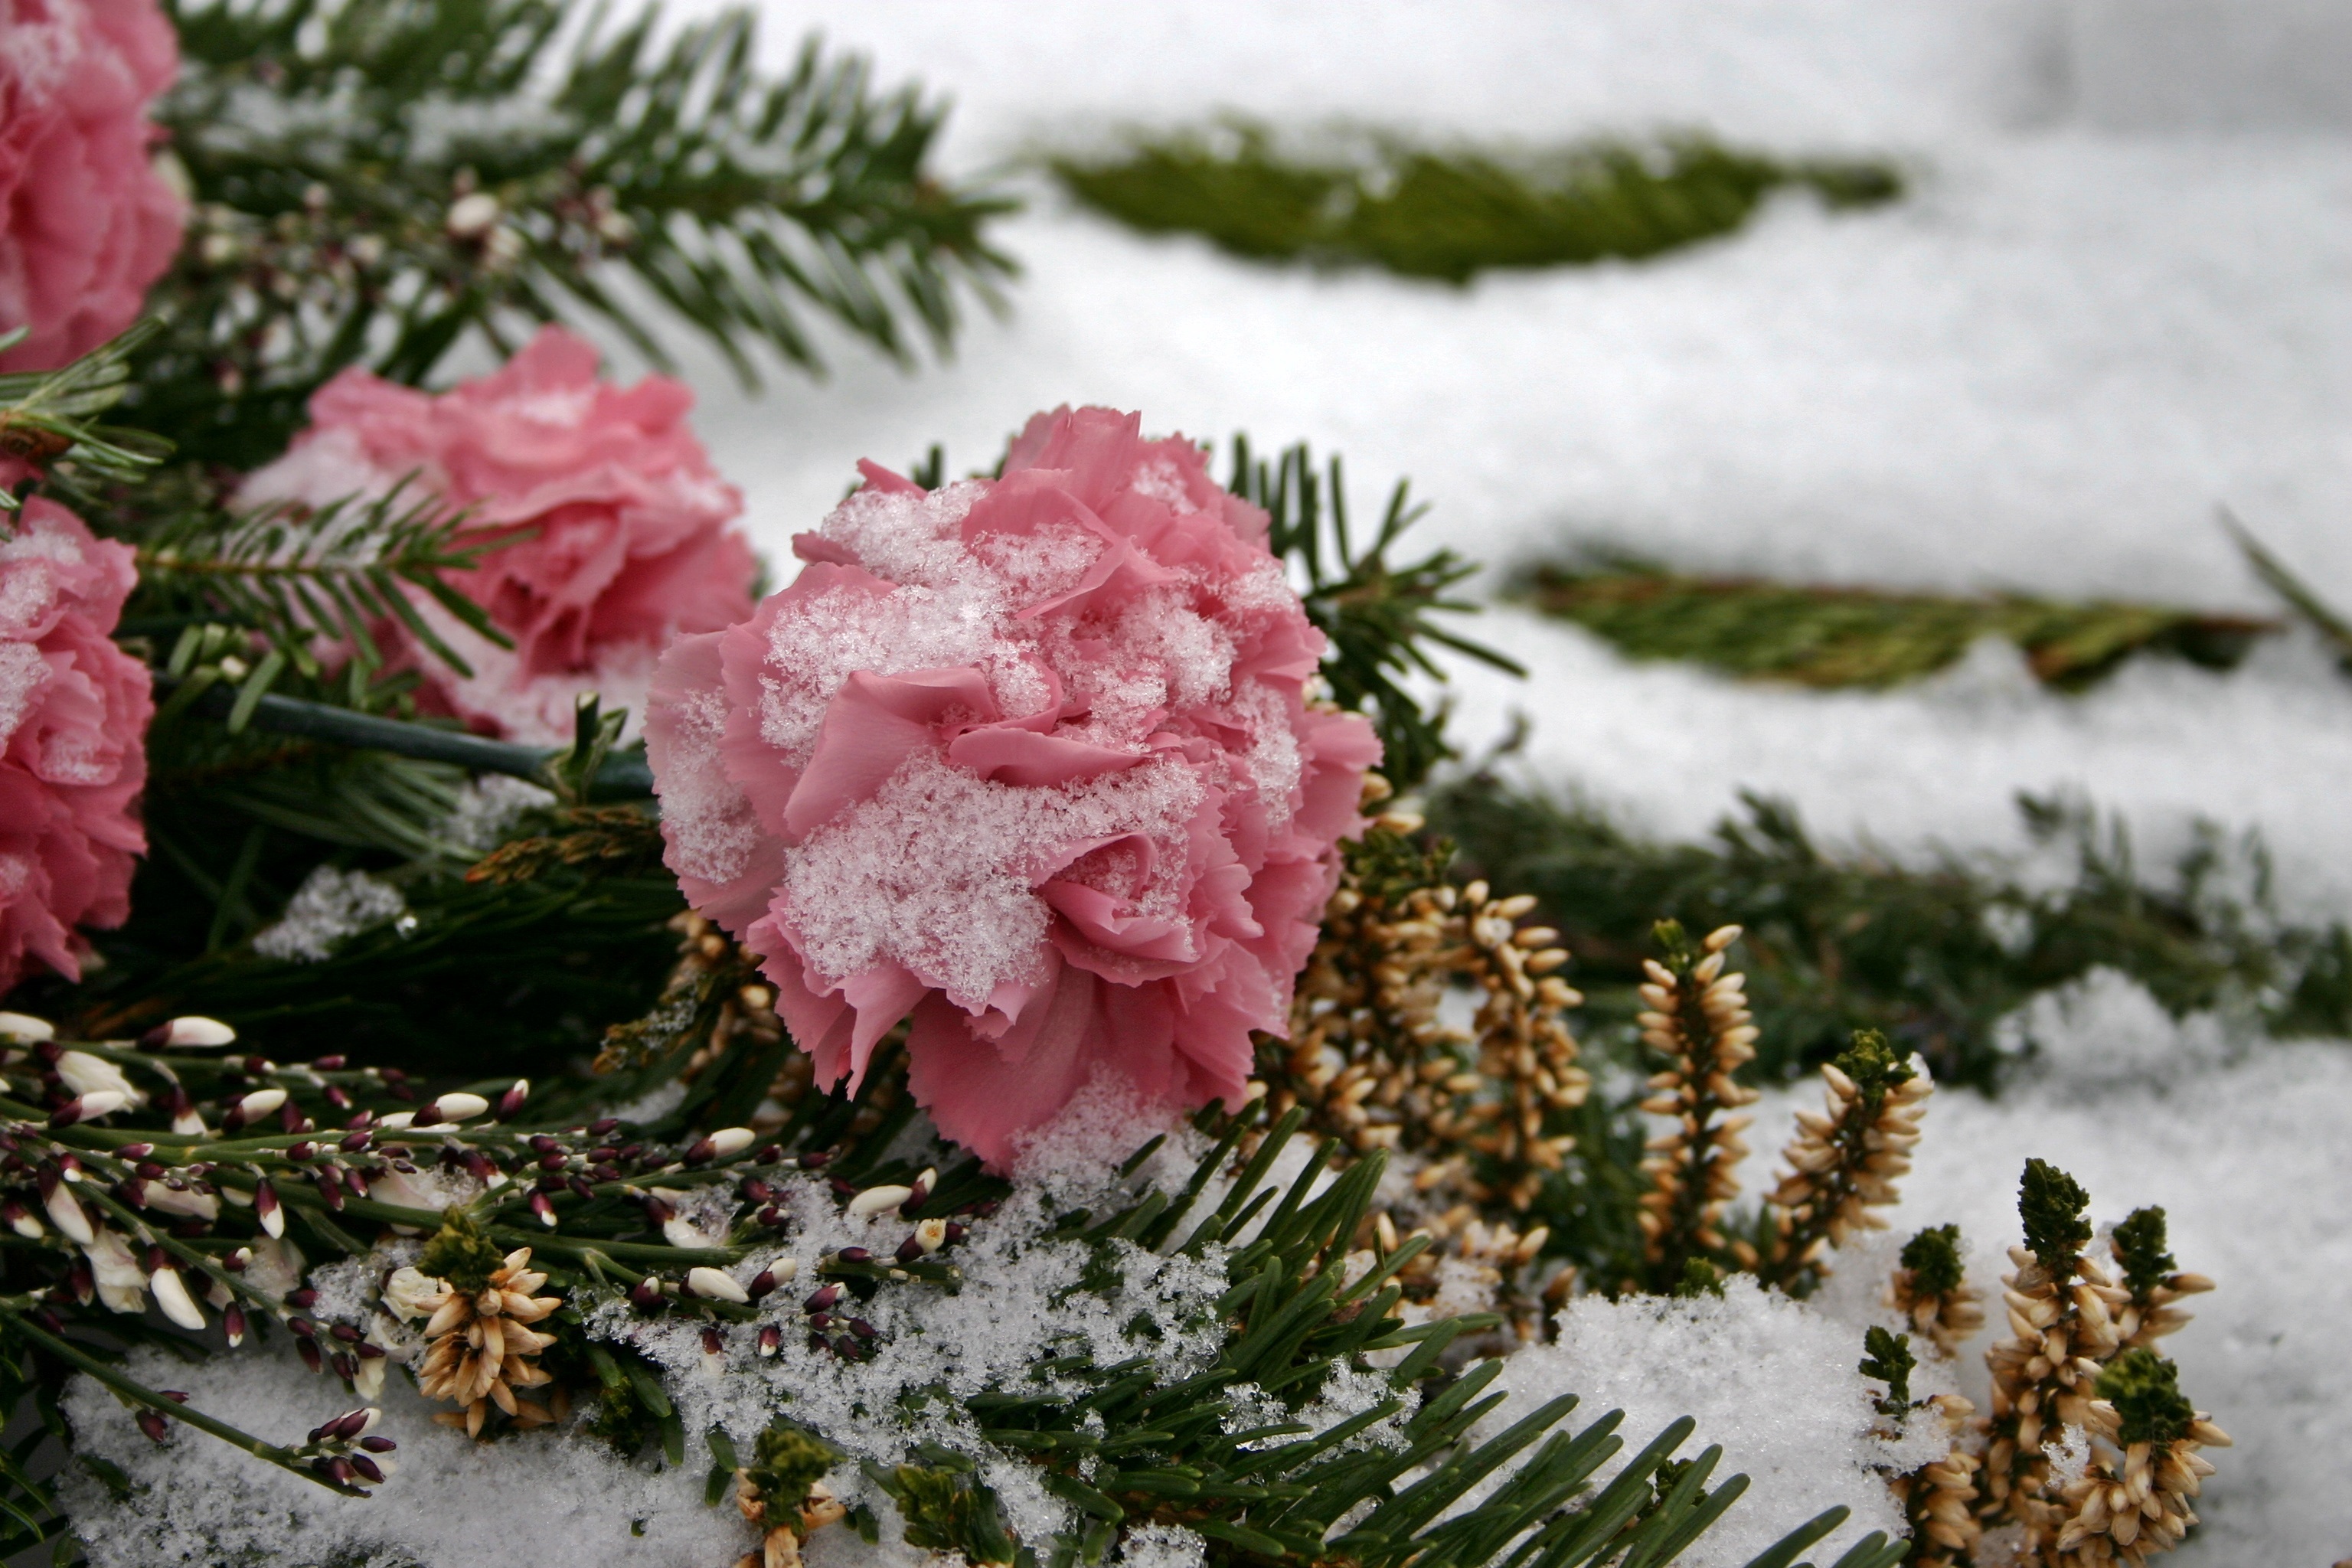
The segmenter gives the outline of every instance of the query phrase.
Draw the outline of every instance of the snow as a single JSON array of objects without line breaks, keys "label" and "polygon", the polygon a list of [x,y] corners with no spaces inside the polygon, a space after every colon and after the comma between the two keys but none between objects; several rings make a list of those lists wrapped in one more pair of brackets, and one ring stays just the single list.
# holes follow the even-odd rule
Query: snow
[{"label": "snow", "polygon": [[323,864],[314,868],[289,901],[281,921],[257,933],[252,942],[254,950],[265,958],[314,963],[325,960],[346,938],[400,918],[408,911],[404,897],[395,886],[361,870],[345,871]]},{"label": "snow", "polygon": [[[1577,4],[1083,5],[765,0],[774,58],[811,26],[956,100],[944,151],[951,168],[1003,174],[1039,146],[1097,147],[1112,127],[1191,122],[1230,108],[1292,127],[1331,119],[1526,141],[1693,125],[1769,149],[1892,153],[1915,183],[1898,205],[1832,216],[1801,197],[1774,204],[1743,234],[1647,264],[1487,278],[1466,289],[1251,268],[1192,240],[1132,237],[1013,173],[1034,206],[1000,234],[1025,268],[1008,316],[972,322],[952,363],[906,376],[846,346],[823,384],[785,374],[755,401],[703,362],[699,426],[771,555],[834,505],[864,455],[898,468],[944,440],[952,473],[989,464],[1029,412],[1071,400],[1143,409],[1148,429],[1345,451],[1360,512],[1404,473],[1438,506],[1423,532],[1503,569],[1576,542],[1606,541],[1688,566],[1950,589],[2012,587],[2273,613],[2215,521],[2226,504],[2321,590],[2352,600],[2352,11],[2325,0],[1577,0]],[[1504,609],[1474,628],[1531,666],[1527,683],[1461,671],[1455,732],[1474,751],[1528,714],[1522,777],[1586,793],[1657,834],[1702,834],[1748,786],[1790,797],[1824,839],[1909,853],[2021,849],[2014,793],[2067,789],[2125,816],[2152,866],[2202,816],[2270,839],[2291,913],[2331,917],[2352,906],[2352,821],[2337,804],[2352,759],[2346,688],[2315,647],[2282,639],[2229,677],[2147,661],[2080,699],[2047,693],[1997,644],[1931,684],[1881,697],[1745,687],[1686,667],[1632,665],[1576,629]],[[2181,1261],[2223,1282],[2168,1351],[2191,1391],[2234,1436],[2180,1565],[2332,1561],[2352,1546],[2352,1508],[2329,1468],[2351,1446],[2352,1372],[2316,1336],[2352,1268],[2352,1227],[2326,1204],[2352,1177],[2338,1127],[2352,1106],[2352,1059],[2340,1046],[2252,1042],[2221,1019],[2169,1020],[2124,981],[2100,976],[2014,1023],[2045,1047],[2036,1075],[1998,1100],[1939,1095],[1897,1230],[1958,1219],[1988,1284],[2013,1228],[2014,1171],[2029,1152],[2060,1160],[2093,1189],[2101,1218],[2165,1203]]]}]

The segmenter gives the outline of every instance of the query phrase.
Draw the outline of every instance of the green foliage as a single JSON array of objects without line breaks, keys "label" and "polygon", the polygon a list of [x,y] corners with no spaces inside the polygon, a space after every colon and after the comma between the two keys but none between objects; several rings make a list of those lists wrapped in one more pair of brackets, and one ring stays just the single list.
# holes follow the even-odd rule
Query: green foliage
[{"label": "green foliage", "polygon": [[1335,159],[1287,157],[1259,127],[1236,123],[1208,136],[1188,132],[1138,139],[1115,161],[1055,158],[1051,169],[1077,201],[1142,233],[1198,233],[1233,255],[1265,261],[1302,261],[1324,267],[1376,266],[1400,275],[1464,283],[1484,269],[1538,268],[1645,258],[1735,231],[1770,192],[1790,184],[1810,188],[1834,207],[1871,206],[1901,195],[1901,176],[1880,163],[1787,163],[1727,148],[1705,137],[1683,137],[1646,147],[1606,141],[1529,153],[1423,147],[1396,137],[1377,137]]},{"label": "green foliage", "polygon": [[320,650],[345,665],[339,683],[345,693],[361,694],[385,663],[378,630],[395,624],[442,662],[464,675],[473,671],[416,608],[410,589],[429,596],[462,624],[502,648],[513,646],[483,608],[447,583],[447,574],[476,569],[487,553],[520,537],[510,531],[496,539],[466,534],[464,516],[448,514],[434,497],[404,488],[383,499],[311,510],[270,507],[245,513],[198,508],[149,523],[140,531],[140,589],[132,618],[140,627],[181,627],[166,666],[173,676],[194,681],[199,691],[222,679],[219,660],[231,652],[250,662],[250,638],[222,636],[231,626],[266,637],[271,652],[259,665],[270,673],[238,684],[246,711],[284,668],[315,679],[321,674]]},{"label": "green foliage", "polygon": [[1689,660],[1736,674],[1826,688],[1888,689],[1953,666],[1981,637],[1999,636],[2020,647],[2037,679],[2059,689],[2078,690],[2097,683],[2134,656],[2160,653],[2215,670],[2235,668],[2257,638],[2281,629],[2277,622],[2119,602],[2062,602],[2017,595],[1949,595],[1685,574],[1621,558],[1591,567],[1544,565],[1523,575],[1514,593],[1544,612],[1581,625],[1633,658]]},{"label": "green foliage", "polygon": [[2019,1208],[2026,1246],[2053,1279],[2063,1281],[2071,1279],[2079,1254],[2091,1238],[2092,1229],[2085,1214],[2089,1199],[2087,1192],[2066,1173],[2038,1158],[2030,1158],[2025,1164],[2021,1180]]},{"label": "green foliage", "polygon": [[1436,644],[1516,675],[1525,671],[1507,656],[1446,630],[1431,619],[1434,615],[1473,613],[1477,605],[1449,593],[1477,569],[1446,548],[1409,563],[1391,560],[1399,537],[1428,510],[1410,503],[1408,481],[1398,481],[1372,541],[1360,551],[1350,532],[1340,460],[1329,460],[1327,488],[1304,443],[1286,449],[1273,465],[1254,458],[1246,436],[1235,436],[1229,490],[1265,509],[1270,516],[1269,548],[1305,578],[1303,597],[1309,618],[1330,642],[1321,670],[1340,707],[1371,713],[1384,746],[1382,772],[1400,790],[1414,787],[1449,752],[1443,736],[1443,713],[1427,713],[1399,682],[1414,675],[1441,676],[1423,644]]},{"label": "green foliage", "polygon": [[2125,1282],[2135,1300],[2145,1307],[2153,1290],[2163,1285],[2179,1268],[2168,1248],[2167,1218],[2163,1208],[2150,1205],[2136,1210],[2114,1228],[2113,1238]]},{"label": "green foliage", "polygon": [[1751,795],[1709,843],[1663,843],[1639,837],[1594,807],[1516,789],[1482,771],[1435,793],[1430,822],[1461,847],[1456,875],[1535,893],[1575,957],[1574,982],[1588,995],[1587,1040],[1629,1037],[1640,968],[1659,911],[1675,911],[1696,931],[1733,922],[1744,927],[1749,1000],[1762,1031],[1756,1073],[1783,1077],[1831,1058],[1858,1028],[1881,1029],[1899,1054],[1920,1053],[1940,1080],[1991,1086],[2005,1058],[2001,1022],[2035,999],[2104,967],[2137,980],[2172,1016],[2221,1010],[2284,1037],[2352,1033],[2352,936],[2341,924],[2305,927],[2284,921],[2272,904],[2268,852],[2252,837],[2233,844],[2202,826],[2163,883],[2143,877],[2126,831],[2074,804],[2020,797],[2029,832],[2075,862],[2071,883],[2029,880],[1997,859],[1948,857],[1910,866],[1867,851],[1834,853],[1814,843],[1792,808]]},{"label": "green foliage", "polygon": [[421,1273],[443,1280],[468,1295],[479,1295],[489,1284],[490,1277],[503,1268],[505,1249],[490,1239],[478,1222],[460,1206],[446,1210],[441,1227],[426,1243],[416,1263]]},{"label": "green foliage", "polygon": [[1960,1232],[1957,1223],[1922,1229],[1906,1242],[1899,1256],[1900,1266],[1911,1273],[1913,1294],[1923,1297],[1946,1295],[1960,1287],[1965,1278],[1965,1266],[1960,1248]]},{"label": "green foliage", "polygon": [[[0,460],[17,458],[44,472],[49,484],[73,500],[100,487],[138,482],[169,454],[169,444],[148,433],[100,423],[100,417],[116,406],[129,388],[131,357],[160,330],[159,323],[142,321],[111,341],[68,364],[51,371],[0,374]],[[22,502],[16,488],[0,487],[0,515],[16,510]],[[0,351],[23,339],[29,327],[0,332]]]},{"label": "green foliage", "polygon": [[1917,1363],[1906,1333],[1897,1334],[1875,1324],[1865,1329],[1864,1342],[1865,1354],[1858,1368],[1864,1376],[1886,1383],[1889,1393],[1875,1404],[1881,1414],[1900,1416],[1912,1409],[1909,1379]]},{"label": "green foliage", "polygon": [[2221,519],[2257,576],[2284,602],[2295,616],[2336,649],[2339,669],[2352,675],[2352,625],[2277,556],[2269,550],[2241,522],[2225,510]]},{"label": "green foliage", "polygon": [[[1480,1444],[1468,1435],[1505,1397],[1487,1392],[1503,1367],[1490,1360],[1446,1376],[1443,1357],[1459,1337],[1493,1326],[1492,1318],[1449,1318],[1409,1328],[1399,1320],[1396,1273],[1429,1245],[1418,1236],[1349,1283],[1342,1264],[1384,1171],[1380,1152],[1339,1172],[1317,1193],[1338,1145],[1328,1141],[1286,1189],[1266,1185],[1269,1170],[1306,1113],[1295,1108],[1265,1133],[1216,1210],[1195,1222],[1186,1207],[1257,1127],[1262,1100],[1233,1119],[1204,1112],[1197,1124],[1219,1139],[1175,1202],[1160,1193],[1064,1216],[1059,1235],[1194,1254],[1222,1240],[1229,1288],[1217,1305],[1228,1332],[1213,1367],[1177,1383],[1160,1380],[1147,1355],[1107,1366],[1082,1353],[1039,1365],[1035,1387],[991,1390],[966,1403],[989,1445],[1038,1465],[1045,1486],[1079,1511],[1080,1523],[1068,1538],[1024,1543],[1047,1568],[1100,1562],[1126,1526],[1176,1521],[1209,1538],[1212,1552],[1225,1562],[1298,1565],[1344,1559],[1371,1568],[1473,1568],[1501,1559],[1553,1568],[1607,1562],[1665,1563],[1706,1530],[1746,1489],[1743,1476],[1707,1489],[1721,1450],[1710,1447],[1661,1481],[1693,1423],[1676,1421],[1601,1486],[1595,1472],[1625,1450],[1615,1412],[1575,1431],[1563,1424],[1577,1400],[1559,1397]],[[1385,1349],[1406,1352],[1387,1376],[1396,1396],[1320,1430],[1298,1418],[1267,1427],[1245,1419],[1232,1390],[1247,1383],[1298,1412],[1312,1401],[1334,1367]],[[1784,1564],[1844,1519],[1842,1508],[1811,1521],[1761,1561]],[[1903,1548],[1874,1534],[1842,1563],[1892,1564]],[[1402,1444],[1352,1447],[1348,1440],[1391,1417],[1402,1422]],[[1451,1510],[1474,1487],[1498,1482],[1476,1509]],[[1076,1398],[1044,1389],[1049,1377],[1087,1390]],[[1244,1226],[1263,1218],[1255,1238],[1236,1245]]]},{"label": "green foliage", "polygon": [[1875,1029],[1861,1029],[1854,1032],[1849,1047],[1832,1059],[1832,1064],[1855,1084],[1865,1118],[1875,1113],[1889,1089],[1916,1076],[1906,1057],[1896,1054],[1883,1033]]},{"label": "green foliage", "polygon": [[1683,1260],[1679,1276],[1668,1294],[1676,1299],[1691,1300],[1705,1296],[1722,1297],[1725,1290],[1726,1272],[1711,1261],[1699,1258],[1688,1258]]},{"label": "green foliage", "polygon": [[2102,1370],[2095,1383],[2096,1396],[2115,1405],[2119,1418],[2118,1441],[2127,1447],[2137,1443],[2169,1444],[2185,1435],[2196,1414],[2189,1400],[2179,1392],[2176,1364],[2143,1346],[2126,1351]]},{"label": "green foliage", "polygon": [[173,318],[137,394],[140,422],[174,434],[190,453],[245,468],[282,447],[314,386],[349,363],[415,384],[472,333],[509,349],[532,321],[586,315],[614,327],[656,364],[669,359],[637,299],[697,331],[751,381],[753,342],[813,370],[822,362],[812,314],[905,361],[916,330],[943,349],[957,325],[959,288],[989,297],[1013,266],[982,232],[1011,203],[942,184],[927,167],[942,114],[910,88],[878,95],[858,58],[824,57],[812,42],[780,79],[760,72],[751,14],[735,10],[657,33],[653,11],[617,27],[570,0],[428,0],[392,6],[312,0],[176,0],[183,71],[159,112],[197,196],[189,243],[157,295]]},{"label": "green foliage", "polygon": [[905,1538],[909,1545],[927,1551],[961,1553],[967,1562],[981,1568],[1013,1563],[1015,1545],[1005,1525],[997,1496],[975,1476],[971,1459],[933,1445],[925,1445],[929,1464],[901,1464],[887,1470],[868,1464],[867,1472],[896,1503],[905,1522]]},{"label": "green foliage", "polygon": [[753,1456],[745,1471],[747,1480],[767,1510],[770,1521],[785,1522],[807,1499],[810,1489],[842,1457],[840,1451],[815,1434],[787,1418],[780,1417],[761,1432],[755,1443]]}]

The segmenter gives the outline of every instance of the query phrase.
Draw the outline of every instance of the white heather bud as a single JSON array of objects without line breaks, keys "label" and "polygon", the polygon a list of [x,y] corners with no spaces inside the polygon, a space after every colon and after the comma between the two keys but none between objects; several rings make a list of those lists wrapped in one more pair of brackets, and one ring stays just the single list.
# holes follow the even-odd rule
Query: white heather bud
[{"label": "white heather bud", "polygon": [[501,205],[496,196],[485,192],[474,192],[459,198],[450,206],[446,220],[446,230],[451,236],[460,238],[478,238],[499,221],[502,211]]},{"label": "white heather bud", "polygon": [[121,1096],[122,1103],[131,1103],[139,1098],[130,1080],[116,1064],[88,1052],[69,1049],[60,1053],[55,1068],[63,1082],[76,1094],[87,1096],[96,1092],[111,1092]]},{"label": "white heather bud", "polygon": [[446,1289],[446,1282],[424,1273],[412,1265],[395,1269],[383,1287],[382,1296],[385,1305],[402,1320],[411,1321],[429,1316]]},{"label": "white heather bud", "polygon": [[489,1101],[482,1096],[463,1092],[452,1092],[438,1097],[415,1116],[423,1119],[425,1125],[456,1124],[482,1115],[489,1109]]},{"label": "white heather bud", "polygon": [[729,1127],[709,1133],[706,1141],[711,1148],[711,1158],[725,1159],[740,1152],[751,1146],[756,1139],[756,1135],[751,1129],[741,1127]]},{"label": "white heather bud", "polygon": [[740,1304],[749,1304],[750,1297],[741,1285],[721,1270],[708,1267],[697,1267],[688,1270],[686,1282],[697,1296]]},{"label": "white heather bud", "polygon": [[[354,1392],[365,1399],[374,1399],[381,1395],[389,1362],[388,1357],[359,1357],[353,1381]],[[389,1468],[380,1458],[377,1463],[389,1474]],[[380,1415],[380,1411],[371,1410],[372,1417]],[[372,1429],[375,1423],[372,1418],[367,1426]]]},{"label": "white heather bud", "polygon": [[55,1038],[55,1028],[47,1021],[21,1013],[0,1011],[0,1035],[23,1043],[40,1043]]},{"label": "white heather bud", "polygon": [[74,1194],[65,1184],[59,1183],[45,1200],[44,1207],[59,1232],[77,1243],[87,1245],[93,1241],[95,1233]]},{"label": "white heather bud", "polygon": [[864,1190],[852,1198],[846,1207],[846,1214],[853,1218],[867,1217],[896,1208],[912,1194],[911,1187],[897,1184],[883,1184]]},{"label": "white heather bud", "polygon": [[255,1090],[244,1096],[236,1104],[248,1123],[279,1110],[287,1100],[287,1092],[282,1089],[272,1087]]},{"label": "white heather bud", "polygon": [[233,1043],[237,1037],[235,1029],[222,1021],[199,1016],[187,1016],[173,1018],[156,1030],[151,1031],[142,1043],[153,1041],[153,1048],[184,1049],[206,1049],[222,1047]]},{"label": "white heather bud", "polygon": [[100,1118],[123,1109],[132,1101],[131,1096],[121,1091],[101,1089],[79,1095],[52,1118],[52,1125],[69,1125]]},{"label": "white heather bud", "polygon": [[173,1268],[167,1267],[157,1270],[150,1279],[149,1287],[157,1305],[169,1320],[185,1329],[200,1331],[205,1325],[205,1320],[200,1309],[190,1296],[179,1272]]},{"label": "white heather bud", "polygon": [[778,1285],[788,1283],[795,1278],[798,1267],[796,1258],[788,1256],[778,1258],[767,1270]]},{"label": "white heather bud", "polygon": [[170,1130],[177,1135],[200,1137],[206,1135],[208,1131],[200,1113],[192,1108],[173,1116]]},{"label": "white heather bud", "polygon": [[379,1130],[406,1130],[412,1126],[415,1112],[401,1111],[380,1117],[374,1124]]}]

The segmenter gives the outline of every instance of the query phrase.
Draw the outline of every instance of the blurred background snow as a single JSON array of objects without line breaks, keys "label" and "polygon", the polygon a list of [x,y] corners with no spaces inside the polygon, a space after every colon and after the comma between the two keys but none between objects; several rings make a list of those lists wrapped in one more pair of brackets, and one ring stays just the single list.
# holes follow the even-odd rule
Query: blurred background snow
[{"label": "blurred background snow", "polygon": [[[944,441],[951,470],[987,466],[1027,414],[1067,400],[1142,409],[1149,430],[1344,451],[1360,510],[1403,474],[1436,506],[1425,533],[1502,569],[1576,540],[1607,540],[1682,566],[1860,582],[2150,598],[2215,609],[2273,609],[2216,523],[2227,505],[2325,592],[2352,599],[2352,4],[2325,0],[1465,0],[1441,5],[762,0],[776,59],[811,28],[954,100],[944,157],[957,173],[994,173],[1031,202],[999,235],[1026,269],[1003,319],[976,321],[950,364],[906,375],[847,348],[823,385],[784,374],[758,399],[700,364],[701,426],[772,559],[843,493],[861,456],[904,467]],[[1659,834],[1700,834],[1748,785],[1788,796],[1832,841],[2003,850],[2020,845],[2013,792],[2071,789],[2126,816],[2153,860],[2200,815],[2268,837],[2295,913],[2352,912],[2352,691],[2307,645],[2282,643],[2227,677],[2145,661],[2085,698],[2051,694],[1993,647],[1932,684],[1885,696],[1756,689],[1680,666],[1633,666],[1576,629],[1502,610],[1475,628],[1530,664],[1529,682],[1465,675],[1456,733],[1474,751],[1524,712],[1533,733],[1514,766],[1551,785],[1583,790]],[[2327,1563],[2352,1551],[2352,1510],[2338,1473],[2352,1446],[2352,1374],[2321,1333],[2352,1278],[2352,1055],[2342,1047],[2229,1046],[2205,1019],[2177,1026],[2123,986],[2092,986],[2052,1028],[2053,1066],[1997,1101],[1948,1105],[1898,1226],[1961,1218],[1989,1267],[2011,1232],[2010,1172],[2031,1152],[2078,1166],[2105,1222],[2147,1201],[2172,1208],[2177,1255],[2224,1282],[2176,1349],[2187,1384],[2239,1437],[2182,1564]],[[1195,123],[1232,110],[1285,127],[1348,122],[1528,143],[1689,127],[1781,153],[1854,151],[1899,158],[1915,187],[1898,205],[1835,217],[1792,198],[1728,239],[1643,263],[1486,277],[1467,288],[1254,268],[1189,239],[1142,239],[1082,213],[1021,167],[1040,148],[1098,148],[1118,128]]]}]

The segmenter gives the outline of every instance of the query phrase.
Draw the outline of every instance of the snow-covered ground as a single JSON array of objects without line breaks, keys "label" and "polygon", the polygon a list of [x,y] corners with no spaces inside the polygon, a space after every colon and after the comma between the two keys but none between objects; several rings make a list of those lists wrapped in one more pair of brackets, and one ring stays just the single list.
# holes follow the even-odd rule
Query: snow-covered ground
[{"label": "snow-covered ground", "polygon": [[[1438,506],[1425,534],[1503,566],[1578,538],[1602,538],[1689,565],[1951,587],[2011,585],[2242,609],[2267,606],[2214,521],[2226,504],[2323,587],[2352,600],[2352,10],[2326,0],[1570,0],[1549,5],[808,3],[766,0],[778,56],[809,26],[957,99],[946,158],[958,170],[1009,169],[1024,152],[1237,108],[1279,124],[1333,118],[1526,141],[1690,124],[1777,151],[1883,151],[1914,171],[1916,194],[1896,207],[1833,218],[1793,198],[1732,239],[1645,265],[1489,278],[1467,289],[1253,268],[1188,240],[1144,241],[1076,212],[1045,188],[1000,237],[1026,268],[1009,317],[975,322],[952,364],[908,377],[846,349],[824,385],[785,377],[756,401],[704,366],[702,426],[772,555],[841,494],[859,456],[903,465],[943,439],[952,464],[984,465],[1030,411],[1067,400],[1143,409],[1149,428],[1344,450],[1364,510],[1402,473]],[[2147,663],[2081,700],[2043,693],[1997,647],[1933,685],[1884,698],[1755,689],[1675,666],[1632,667],[1578,631],[1506,611],[1482,628],[1537,672],[1526,684],[1465,677],[1460,738],[1474,747],[1527,711],[1532,777],[1591,792],[1664,833],[1698,833],[1748,785],[1789,795],[1828,835],[1896,847],[2014,848],[2013,791],[2070,786],[2126,813],[2150,850],[2176,841],[2198,814],[2268,836],[2298,911],[2352,912],[2352,691],[2311,647],[2282,642],[2228,678]],[[2175,1562],[2322,1564],[2352,1552],[2352,1501],[2337,1483],[2351,1444],[2352,1369],[2318,1338],[2352,1276],[2351,1051],[2338,1045],[2234,1047],[2204,1020],[2179,1028],[2105,984],[2079,997],[2054,1068],[1997,1102],[1941,1100],[1903,1225],[1958,1218],[1988,1258],[2012,1235],[2015,1169],[2032,1152],[2074,1168],[2109,1222],[2144,1201],[2172,1209],[2177,1255],[2224,1284],[2175,1348],[2190,1389],[2241,1441],[2210,1492],[2209,1530]]]}]

